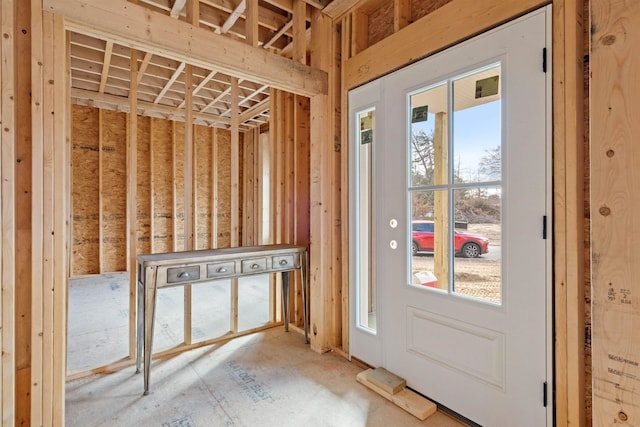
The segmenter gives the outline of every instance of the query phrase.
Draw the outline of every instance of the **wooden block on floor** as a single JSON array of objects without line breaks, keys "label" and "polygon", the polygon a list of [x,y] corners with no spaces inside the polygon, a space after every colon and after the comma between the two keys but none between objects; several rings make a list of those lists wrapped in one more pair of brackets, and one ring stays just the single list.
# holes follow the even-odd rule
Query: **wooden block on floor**
[{"label": "wooden block on floor", "polygon": [[379,367],[369,371],[368,377],[368,381],[372,383],[386,391],[392,395],[398,393],[406,387],[406,380],[388,371],[384,368]]},{"label": "wooden block on floor", "polygon": [[436,404],[417,393],[405,388],[394,395],[386,391],[369,380],[372,369],[359,373],[356,377],[357,381],[380,395],[421,420],[424,420],[438,410]]},{"label": "wooden block on floor", "polygon": [[379,394],[387,400],[391,400],[391,394],[379,387],[369,381],[368,382],[369,373],[374,369],[369,369],[359,373],[356,377],[357,382],[362,384],[373,391]]},{"label": "wooden block on floor", "polygon": [[436,412],[437,408],[436,404],[412,390],[406,388],[391,397],[392,402],[399,406],[419,419],[424,420],[431,415]]}]

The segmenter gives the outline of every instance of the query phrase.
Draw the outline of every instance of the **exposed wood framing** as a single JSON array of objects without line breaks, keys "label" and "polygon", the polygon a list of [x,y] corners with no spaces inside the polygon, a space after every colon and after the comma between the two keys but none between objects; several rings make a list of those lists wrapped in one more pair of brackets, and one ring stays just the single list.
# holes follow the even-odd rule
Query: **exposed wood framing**
[{"label": "exposed wood framing", "polygon": [[[196,175],[195,164],[194,130],[193,123],[192,92],[193,88],[192,81],[192,70],[191,65],[188,65],[185,74],[185,94],[186,110],[184,136],[184,214],[185,250],[195,250],[196,222],[196,213],[194,208],[195,204],[197,190],[195,180]],[[192,287],[189,285],[184,287],[184,338],[186,344],[191,344],[191,315]]]},{"label": "exposed wood framing", "polygon": [[218,248],[218,171],[218,129],[214,128],[211,130],[212,134],[211,141],[212,141],[211,156],[211,180],[212,184],[211,197],[211,248]]},{"label": "exposed wood framing", "polygon": [[352,36],[350,49],[353,55],[354,55],[364,50],[368,45],[368,16],[358,9],[351,14],[351,26]]},{"label": "exposed wood framing", "polygon": [[33,55],[42,60],[32,62],[33,100],[32,108],[33,118],[34,187],[33,196],[33,279],[32,308],[34,312],[32,334],[32,356],[31,423],[36,425],[64,426],[64,393],[66,362],[66,311],[67,263],[53,260],[68,260],[68,177],[67,104],[69,97],[67,89],[67,41],[62,18],[41,11],[35,1],[32,5]]},{"label": "exposed wood framing", "polygon": [[[129,299],[129,358],[134,358],[136,346],[135,339],[136,288],[137,280],[136,276],[137,270],[137,262],[136,258],[138,254],[137,247],[138,238],[137,227],[137,196],[138,142],[138,116],[133,112],[137,111],[137,64],[138,55],[136,50],[132,49],[130,55],[130,63],[136,65],[131,67],[131,83],[129,95],[129,107],[131,111],[128,115],[127,130],[127,223],[126,227],[127,235],[128,270],[130,278]],[[153,234],[151,234],[151,244],[153,244]],[[151,224],[153,218],[151,215]]]},{"label": "exposed wood framing", "polygon": [[184,9],[186,5],[187,0],[175,0],[171,8],[170,12],[170,16],[174,18],[178,18]]},{"label": "exposed wood framing", "polygon": [[411,0],[394,0],[394,32],[398,31],[410,24],[411,16]]},{"label": "exposed wood framing", "polygon": [[[271,110],[269,126],[270,179],[270,189],[271,201],[270,211],[271,215],[270,228],[270,241],[267,243],[282,243],[281,210],[282,189],[280,183],[280,176],[282,173],[282,157],[279,155],[281,142],[283,113],[282,108],[282,91],[270,88],[270,97],[272,106]],[[273,297],[270,299],[271,317],[277,321],[281,320],[282,306],[281,277],[278,276],[270,278],[270,295]]]},{"label": "exposed wood framing", "polygon": [[104,233],[103,220],[104,216],[103,207],[103,183],[104,179],[103,174],[103,140],[104,128],[103,111],[99,109],[98,114],[98,216],[99,231],[98,255],[99,272],[101,275],[104,271],[104,262],[103,251]]},{"label": "exposed wood framing", "polygon": [[[349,319],[349,269],[348,265],[350,260],[349,251],[350,234],[349,227],[349,160],[348,137],[349,133],[348,104],[348,99],[344,81],[341,74],[334,77],[340,79],[339,84],[335,84],[334,101],[337,107],[339,102],[341,113],[339,119],[341,148],[340,155],[341,184],[340,201],[341,208],[340,217],[342,228],[341,240],[342,244],[341,256],[343,261],[347,260],[346,265],[342,269],[342,296],[341,300],[342,310],[342,321],[341,325],[342,335],[341,347],[343,352],[349,355],[349,332],[350,328]],[[340,33],[336,34],[340,59],[340,70],[344,70],[344,64],[350,56],[350,15],[342,17]]]},{"label": "exposed wood framing", "polygon": [[215,32],[224,34],[228,32],[234,25],[242,15],[246,9],[247,5],[246,0],[241,0],[229,16],[220,29]]},{"label": "exposed wood framing", "polygon": [[137,83],[139,84],[147,69],[150,63],[153,54],[147,52],[144,56],[143,60],[138,70],[138,74]]},{"label": "exposed wood framing", "polygon": [[0,122],[2,126],[0,137],[1,144],[0,155],[0,173],[2,180],[0,187],[1,202],[0,211],[1,236],[0,243],[0,253],[2,257],[0,268],[2,282],[0,297],[0,338],[2,349],[0,369],[2,384],[0,390],[0,417],[3,425],[14,425],[16,414],[16,356],[14,351],[16,344],[16,320],[15,316],[16,284],[16,240],[15,181],[16,177],[15,162],[16,114],[15,96],[16,92],[15,58],[15,4],[13,0],[2,2],[0,13],[0,24],[3,37],[0,43],[0,85],[1,89],[0,106]]},{"label": "exposed wood framing", "polygon": [[237,109],[238,103],[238,79],[233,77],[230,89],[232,110],[231,113],[231,247],[239,246],[239,236],[240,232],[239,225],[239,181],[240,177],[239,164],[239,151],[240,147],[239,132],[239,118]]},{"label": "exposed wood framing", "polygon": [[157,104],[161,100],[174,83],[179,77],[182,73],[186,65],[183,61],[174,72],[171,77],[157,96],[153,103]]},{"label": "exposed wood framing", "polygon": [[[292,242],[298,245],[309,246],[310,218],[309,192],[310,186],[309,178],[310,162],[310,133],[309,98],[294,95],[294,116],[292,121],[294,125],[293,152],[293,172],[292,176],[293,184],[293,201],[294,215],[292,219],[293,231]],[[291,299],[294,311],[293,315],[296,325],[304,325],[304,314],[302,296],[302,282],[295,275],[294,284],[295,298]]]},{"label": "exposed wood framing", "polygon": [[[128,101],[117,96],[96,93],[74,88],[70,90],[71,98],[76,104],[83,105],[93,106],[105,109],[110,109],[123,112],[130,112],[130,105]],[[185,109],[178,110],[161,105],[138,101],[137,106],[139,115],[168,119],[170,116],[172,120],[184,121],[186,113]],[[193,112],[193,119],[208,125],[213,120],[219,123],[226,124],[230,124],[229,118],[208,114]]]},{"label": "exposed wood framing", "polygon": [[322,12],[328,16],[336,21],[344,15],[350,10],[357,6],[360,3],[364,2],[364,0],[332,0],[327,6],[322,9]]},{"label": "exposed wood framing", "polygon": [[188,0],[186,6],[186,18],[187,22],[197,27],[201,26],[200,25],[200,0]]},{"label": "exposed wood framing", "polygon": [[292,59],[305,65],[307,60],[306,55],[307,50],[306,37],[306,4],[304,0],[295,0],[294,4],[293,19],[293,40]]},{"label": "exposed wood framing", "polygon": [[637,391],[640,374],[640,281],[640,264],[633,244],[640,235],[637,219],[640,212],[640,177],[637,172],[637,163],[640,158],[640,125],[636,113],[640,108],[640,88],[637,77],[640,53],[640,4],[636,1],[614,1],[592,0],[591,5],[590,83],[591,135],[591,187],[592,254],[592,325],[593,425],[630,425],[640,423],[640,396]]},{"label": "exposed wood framing", "polygon": [[101,76],[100,86],[99,89],[99,93],[104,93],[104,89],[106,85],[110,65],[113,46],[113,42],[107,40],[104,56],[103,66]]},{"label": "exposed wood framing", "polygon": [[[354,56],[347,61],[344,71],[345,85],[350,89],[372,80],[388,72],[424,57],[430,53],[437,51],[506,21],[525,12],[544,5],[548,1],[544,0],[503,1],[481,2],[474,0],[456,0],[443,6],[400,31],[395,33],[363,51],[353,50]],[[353,21],[354,31],[358,25]],[[457,25],[450,25],[453,21]]]},{"label": "exposed wood framing", "polygon": [[31,388],[30,392],[31,400],[30,404],[31,410],[30,419],[31,425],[43,425],[43,414],[45,406],[51,408],[51,402],[44,402],[43,397],[43,303],[44,292],[43,255],[44,243],[43,239],[44,231],[44,149],[43,140],[45,130],[43,126],[44,116],[44,51],[45,47],[42,9],[40,0],[32,0],[31,4],[32,58],[31,66],[32,82],[32,155],[33,159],[32,176],[32,251],[33,255],[32,270],[32,296],[31,307],[33,311],[31,339]]},{"label": "exposed wood framing", "polygon": [[258,47],[259,43],[259,35],[258,30],[259,18],[258,14],[259,10],[258,4],[258,0],[244,0],[241,2],[246,3],[246,40],[249,45],[254,47]]},{"label": "exposed wood framing", "polygon": [[[16,175],[15,202],[16,222],[15,275],[18,280],[15,289],[15,346],[12,351],[15,356],[15,425],[26,425],[30,417],[31,363],[31,309],[32,287],[31,275],[32,265],[31,231],[32,191],[31,93],[31,33],[30,29],[31,9],[30,1],[9,1],[14,5],[16,20],[14,26],[15,42],[14,61],[16,69],[6,72],[13,73],[16,82],[15,97],[16,106],[15,119],[16,130],[15,135],[16,153],[15,170]],[[11,383],[12,379],[8,377],[2,381]],[[12,123],[3,119],[3,123]],[[4,78],[0,77],[0,81],[4,82]]]},{"label": "exposed wood framing", "polygon": [[[143,7],[134,5],[124,0],[112,0],[107,3],[100,0],[85,0],[84,7],[79,8],[74,0],[43,0],[43,7],[47,10],[65,16],[68,28],[75,31],[111,40],[142,50],[208,69],[217,69],[228,74],[309,96],[319,93],[327,93],[327,72],[316,69],[229,38],[212,34],[208,31],[148,10]],[[220,50],[227,53],[219,56]],[[146,21],[144,27],[138,24]]]},{"label": "exposed wood framing", "polygon": [[[331,300],[332,248],[331,243],[333,222],[331,207],[332,194],[331,181],[331,161],[333,153],[333,144],[331,130],[332,116],[329,106],[329,97],[323,94],[311,96],[311,169],[310,173],[311,185],[310,195],[311,201],[310,280],[310,307],[311,349],[320,352],[328,351],[331,346],[332,304]],[[312,15],[311,65],[327,72],[331,66],[331,46],[327,42],[331,36],[331,24],[330,19],[314,8]]]},{"label": "exposed wood framing", "polygon": [[330,124],[328,145],[327,149],[330,154],[331,162],[331,186],[332,214],[331,223],[332,261],[331,298],[332,302],[331,333],[330,337],[332,349],[348,357],[346,352],[348,347],[341,347],[343,340],[343,325],[348,323],[348,312],[344,318],[343,304],[348,304],[348,287],[347,292],[343,293],[344,286],[348,286],[348,281],[343,283],[344,278],[349,275],[348,239],[343,241],[344,231],[349,221],[342,222],[342,217],[348,210],[348,204],[342,204],[342,193],[348,193],[348,186],[342,187],[342,162],[347,162],[348,150],[339,143],[341,136],[341,85],[342,79],[340,74],[341,66],[340,54],[341,42],[335,26],[331,25],[331,35],[328,42],[331,47],[329,56],[330,62],[330,83],[331,91],[329,97]]},{"label": "exposed wood framing", "polygon": [[584,378],[584,309],[583,208],[583,131],[584,122],[582,102],[583,85],[582,2],[574,0],[554,1],[553,53],[554,143],[554,262],[555,308],[556,425],[583,425],[585,421]]},{"label": "exposed wood framing", "polygon": [[290,19],[284,24],[275,32],[272,35],[261,47],[265,49],[271,47],[280,37],[291,29],[293,24],[292,19]]},{"label": "exposed wood framing", "polygon": [[[238,105],[238,78],[232,78],[230,90],[232,107],[231,116],[231,213],[230,247],[236,247],[240,245],[239,235],[240,231],[239,226],[239,195],[240,185],[239,187],[240,173],[239,169],[240,163],[240,152]],[[230,327],[232,333],[238,333],[238,279],[234,277],[231,281],[231,312]]]},{"label": "exposed wood framing", "polygon": [[283,220],[284,215],[282,201],[284,197],[284,164],[283,149],[285,131],[284,126],[285,119],[284,94],[282,91],[276,91],[271,95],[274,102],[274,110],[272,114],[274,118],[273,122],[274,126],[272,131],[274,136],[273,147],[273,189],[274,202],[273,211],[273,217],[274,243],[284,243]]}]

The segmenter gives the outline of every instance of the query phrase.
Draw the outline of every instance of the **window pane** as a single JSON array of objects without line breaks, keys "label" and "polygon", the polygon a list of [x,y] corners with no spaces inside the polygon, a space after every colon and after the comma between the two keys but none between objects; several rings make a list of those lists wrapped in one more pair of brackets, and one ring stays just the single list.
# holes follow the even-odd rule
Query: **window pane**
[{"label": "window pane", "polygon": [[412,191],[411,196],[412,227],[409,251],[413,254],[409,258],[411,263],[410,267],[411,275],[409,283],[415,286],[419,286],[448,291],[449,252],[447,248],[449,244],[447,210],[447,190],[428,191]]},{"label": "window pane", "polygon": [[476,187],[465,189],[454,190],[454,201],[456,220],[456,228],[454,232],[454,248],[457,255],[454,259],[454,292],[463,295],[494,303],[500,304],[502,300],[501,273],[502,265],[501,236],[502,232],[501,221],[501,192],[500,187]]},{"label": "window pane", "polygon": [[411,115],[410,120],[410,130],[411,186],[427,186],[437,184],[443,184],[442,179],[446,180],[447,160],[446,152],[447,140],[447,126],[446,122],[447,110],[447,86],[445,82],[436,86],[414,94],[410,96]]},{"label": "window pane", "polygon": [[376,328],[376,296],[371,267],[372,245],[372,176],[373,154],[375,123],[375,109],[357,113],[358,145],[357,155],[358,181],[357,187],[358,195],[358,251],[357,307],[358,317],[357,326],[375,332]]},{"label": "window pane", "polygon": [[497,181],[501,180],[501,68],[499,64],[489,68],[458,79],[453,80],[453,111],[453,145],[454,173],[457,182],[478,182]]}]

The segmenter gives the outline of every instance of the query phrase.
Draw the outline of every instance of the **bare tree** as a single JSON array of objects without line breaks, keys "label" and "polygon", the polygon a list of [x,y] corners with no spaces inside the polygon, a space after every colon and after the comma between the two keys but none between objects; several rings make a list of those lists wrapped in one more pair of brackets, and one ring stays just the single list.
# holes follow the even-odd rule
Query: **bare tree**
[{"label": "bare tree", "polygon": [[485,150],[485,155],[480,159],[479,164],[479,173],[486,177],[487,180],[501,180],[501,146],[499,145],[493,149],[489,149]]},{"label": "bare tree", "polygon": [[412,149],[411,153],[412,157],[412,174],[413,182],[417,184],[432,184],[433,182],[435,164],[434,153],[434,143],[433,130],[429,135],[422,130],[412,134]]}]

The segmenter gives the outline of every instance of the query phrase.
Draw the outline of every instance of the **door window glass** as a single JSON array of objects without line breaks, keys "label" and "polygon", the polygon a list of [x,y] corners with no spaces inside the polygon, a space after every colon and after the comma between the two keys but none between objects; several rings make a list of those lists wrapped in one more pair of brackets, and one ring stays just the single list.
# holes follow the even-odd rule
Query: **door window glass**
[{"label": "door window glass", "polygon": [[376,291],[372,271],[372,252],[373,244],[372,239],[373,233],[372,226],[374,219],[372,215],[373,191],[372,175],[375,122],[375,109],[369,109],[356,114],[357,141],[358,145],[356,163],[357,171],[357,197],[358,201],[357,210],[357,261],[358,265],[357,272],[356,295],[357,327],[376,333]]},{"label": "door window glass", "polygon": [[501,64],[493,64],[409,94],[409,151],[410,171],[409,184],[411,221],[409,245],[409,285],[443,291],[462,296],[499,304],[502,300],[501,273],[501,219],[502,193]]}]

